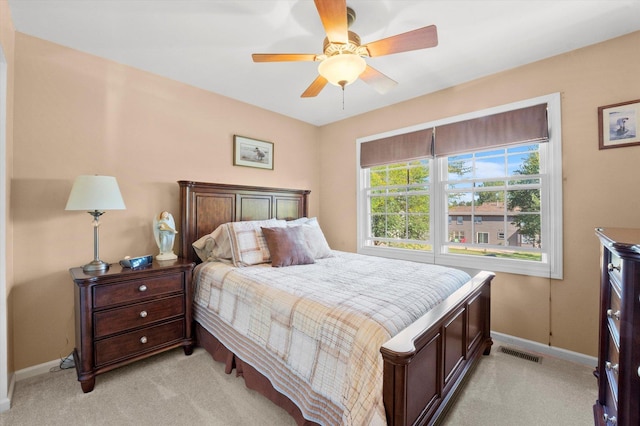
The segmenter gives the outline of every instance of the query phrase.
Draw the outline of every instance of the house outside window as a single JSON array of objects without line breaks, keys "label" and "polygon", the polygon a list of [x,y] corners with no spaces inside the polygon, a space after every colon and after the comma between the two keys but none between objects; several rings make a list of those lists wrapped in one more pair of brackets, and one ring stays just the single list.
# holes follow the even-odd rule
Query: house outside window
[{"label": "house outside window", "polygon": [[[399,130],[411,136],[415,133],[424,134],[426,126],[434,126],[431,146],[423,158],[360,168],[358,207],[358,252],[368,254],[473,269],[483,269],[557,278],[562,278],[562,200],[560,128],[560,96],[555,94],[486,111],[449,119],[453,123],[495,113],[499,114],[545,101],[548,130],[548,139],[541,141],[526,141],[493,147],[490,139],[482,149],[455,152],[448,154],[438,153],[438,135],[444,134],[442,122],[426,123],[417,128]],[[359,140],[358,149],[369,141]],[[382,135],[391,140],[398,136]],[[373,142],[381,139],[371,136]]]}]

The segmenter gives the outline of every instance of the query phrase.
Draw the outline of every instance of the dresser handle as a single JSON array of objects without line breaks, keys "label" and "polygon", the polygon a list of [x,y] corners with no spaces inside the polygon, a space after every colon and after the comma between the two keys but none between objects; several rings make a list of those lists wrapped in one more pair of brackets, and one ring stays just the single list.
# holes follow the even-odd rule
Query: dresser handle
[{"label": "dresser handle", "polygon": [[612,318],[618,321],[620,320],[620,311],[618,310],[614,312],[613,311],[612,309],[608,309],[606,313],[608,318]]},{"label": "dresser handle", "polygon": [[605,423],[605,424],[616,425],[617,423],[617,418],[614,416],[608,417],[610,416],[606,413],[603,414],[603,419]]},{"label": "dresser handle", "polygon": [[147,290],[147,286],[143,284],[141,285],[140,285],[138,289],[139,289],[140,292],[145,292]]},{"label": "dresser handle", "polygon": [[142,344],[146,344],[147,342],[148,341],[146,336],[144,336],[140,338],[140,343]]},{"label": "dresser handle", "polygon": [[619,364],[612,364],[611,362],[607,361],[605,364],[605,369],[607,370],[614,371],[617,375],[619,368]]},{"label": "dresser handle", "polygon": [[142,319],[143,318],[147,317],[148,314],[146,310],[145,312],[144,310],[140,312],[139,315]]},{"label": "dresser handle", "polygon": [[613,263],[609,263],[608,266],[608,270],[610,271],[617,270],[619,273],[621,269],[620,266],[614,266]]}]

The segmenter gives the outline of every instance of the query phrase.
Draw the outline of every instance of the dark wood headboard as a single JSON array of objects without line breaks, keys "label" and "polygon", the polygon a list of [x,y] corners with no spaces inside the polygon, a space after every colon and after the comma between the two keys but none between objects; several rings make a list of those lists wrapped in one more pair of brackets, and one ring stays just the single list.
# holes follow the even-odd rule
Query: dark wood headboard
[{"label": "dark wood headboard", "polygon": [[274,218],[289,220],[307,216],[309,190],[297,190],[198,182],[181,180],[177,182],[180,186],[181,221],[180,242],[180,255],[188,260],[198,263],[200,261],[192,247],[192,243],[201,237],[210,233],[223,223],[238,221],[261,220]]}]

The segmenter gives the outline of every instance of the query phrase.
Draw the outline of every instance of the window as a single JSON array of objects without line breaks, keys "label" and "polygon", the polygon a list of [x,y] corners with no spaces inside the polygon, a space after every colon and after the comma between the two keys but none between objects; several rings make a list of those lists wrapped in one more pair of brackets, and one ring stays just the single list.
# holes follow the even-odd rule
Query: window
[{"label": "window", "polygon": [[464,231],[450,231],[449,233],[449,237],[448,241],[451,242],[459,242],[463,243],[467,241],[466,240],[464,236]]},{"label": "window", "polygon": [[479,244],[489,244],[489,233],[485,232],[478,232],[476,235],[476,242]]},{"label": "window", "polygon": [[[422,125],[419,130],[403,129],[397,134],[420,135],[412,138],[412,143],[428,143],[430,148],[423,149],[423,158],[369,166],[361,165],[358,204],[358,251],[367,254],[406,259],[472,269],[483,269],[557,278],[562,278],[562,201],[560,119],[560,95],[555,94],[513,104]],[[522,127],[526,129],[541,128],[540,123],[528,125],[530,113],[540,118],[540,103],[544,103],[544,134],[542,138],[512,136]],[[380,138],[374,136],[357,142],[361,151],[369,140],[380,142]],[[453,144],[441,142],[452,136],[456,137]],[[397,136],[384,135],[386,140],[396,140]]]},{"label": "window", "polygon": [[367,189],[365,189],[369,203],[368,214],[367,244],[374,246],[401,248],[415,250],[431,250],[430,233],[430,169],[428,160],[417,160],[412,162],[375,166],[370,169]]},{"label": "window", "polygon": [[[464,254],[484,256],[490,254],[498,257],[536,261],[542,261],[541,236],[541,200],[540,151],[542,144],[526,144],[511,147],[481,151],[441,158],[443,174],[440,183],[447,200],[448,215],[464,211],[474,218],[471,231],[477,236],[475,244],[482,244],[482,248],[467,244],[464,248]],[[489,232],[490,228],[507,229],[511,238],[489,246]],[[443,245],[445,252],[455,253],[458,248],[453,245]],[[479,213],[486,217],[485,223]]]}]

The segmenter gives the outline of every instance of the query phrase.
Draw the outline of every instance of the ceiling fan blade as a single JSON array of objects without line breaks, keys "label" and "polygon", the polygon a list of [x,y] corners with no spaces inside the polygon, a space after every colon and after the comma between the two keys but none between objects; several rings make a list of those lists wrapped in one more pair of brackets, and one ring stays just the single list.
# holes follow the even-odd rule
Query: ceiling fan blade
[{"label": "ceiling fan blade", "polygon": [[366,69],[360,76],[361,79],[373,87],[378,93],[383,94],[387,93],[390,90],[395,87],[398,83],[394,80],[368,65],[367,65]]},{"label": "ceiling fan blade", "polygon": [[252,54],[253,62],[276,62],[299,61],[315,61],[316,55],[314,54],[268,54]]},{"label": "ceiling fan blade", "polygon": [[371,57],[376,57],[391,54],[427,48],[434,47],[438,45],[437,30],[436,25],[432,25],[383,39],[370,43],[365,46],[369,52]]},{"label": "ceiling fan blade", "polygon": [[318,95],[328,82],[325,78],[319,75],[311,84],[300,97],[304,97],[302,98],[309,97],[314,97]]},{"label": "ceiling fan blade", "polygon": [[346,0],[314,0],[319,15],[328,38],[330,42],[344,44],[348,42],[348,32],[347,9]]}]

